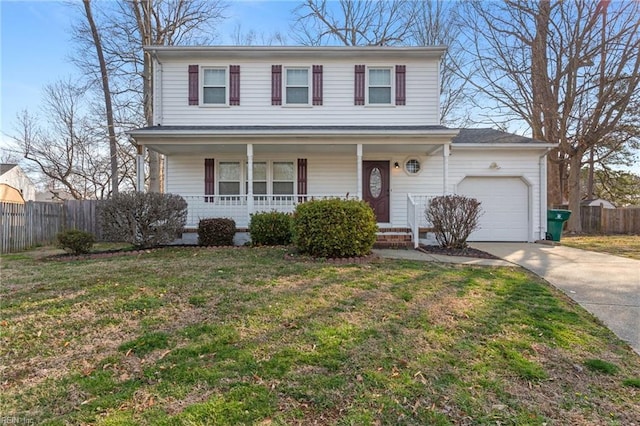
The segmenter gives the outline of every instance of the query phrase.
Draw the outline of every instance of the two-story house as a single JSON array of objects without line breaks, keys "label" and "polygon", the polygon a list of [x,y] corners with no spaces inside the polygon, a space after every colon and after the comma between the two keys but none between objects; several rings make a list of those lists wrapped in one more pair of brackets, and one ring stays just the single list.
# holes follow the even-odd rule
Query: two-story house
[{"label": "two-story house", "polygon": [[147,47],[154,60],[154,125],[129,132],[140,148],[138,175],[140,188],[144,178],[142,157],[143,147],[165,154],[165,192],[183,195],[189,206],[188,228],[196,228],[199,219],[207,217],[232,217],[240,229],[247,226],[251,213],[261,211],[294,211],[295,205],[312,197],[353,197],[366,200],[373,208],[381,229],[407,229],[417,244],[419,228],[426,225],[423,212],[430,197],[456,192],[478,198],[485,212],[479,230],[471,236],[476,240],[530,241],[544,237],[546,225],[546,153],[552,145],[488,129],[462,130],[443,127],[439,121],[439,69],[444,47]]}]

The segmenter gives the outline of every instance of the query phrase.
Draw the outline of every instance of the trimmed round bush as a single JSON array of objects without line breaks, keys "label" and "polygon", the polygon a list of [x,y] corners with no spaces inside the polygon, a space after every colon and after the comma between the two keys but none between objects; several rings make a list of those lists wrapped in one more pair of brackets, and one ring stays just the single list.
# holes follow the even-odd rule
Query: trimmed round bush
[{"label": "trimmed round bush", "polygon": [[292,216],[286,213],[278,212],[265,212],[252,214],[249,229],[252,244],[257,245],[287,245],[292,243]]},{"label": "trimmed round bush", "polygon": [[362,256],[369,255],[376,239],[377,225],[374,212],[366,202],[354,200],[327,199],[325,200],[314,200],[298,205],[294,214],[294,242],[300,252],[316,257],[333,258],[340,258]]},{"label": "trimmed round bush", "polygon": [[91,233],[76,229],[70,229],[57,234],[57,246],[70,253],[77,254],[82,254],[89,253],[95,242],[95,238]]},{"label": "trimmed round bush", "polygon": [[227,218],[209,218],[205,219],[200,219],[198,227],[198,244],[205,246],[226,246],[233,245],[233,241],[236,231],[236,225],[234,220]]}]

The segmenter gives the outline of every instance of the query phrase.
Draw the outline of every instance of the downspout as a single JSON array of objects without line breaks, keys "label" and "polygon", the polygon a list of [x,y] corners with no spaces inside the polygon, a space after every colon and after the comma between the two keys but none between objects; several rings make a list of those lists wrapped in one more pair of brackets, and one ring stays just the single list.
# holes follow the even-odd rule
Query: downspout
[{"label": "downspout", "polygon": [[161,100],[162,96],[163,70],[162,64],[157,57],[156,50],[150,51],[153,62],[153,101],[153,125],[161,125],[163,118],[162,104]]},{"label": "downspout", "polygon": [[547,230],[546,223],[547,197],[547,156],[552,149],[553,148],[547,148],[545,152],[539,157],[539,183],[540,201],[539,212],[540,216],[539,221],[539,239],[544,240],[546,239],[546,234]]}]

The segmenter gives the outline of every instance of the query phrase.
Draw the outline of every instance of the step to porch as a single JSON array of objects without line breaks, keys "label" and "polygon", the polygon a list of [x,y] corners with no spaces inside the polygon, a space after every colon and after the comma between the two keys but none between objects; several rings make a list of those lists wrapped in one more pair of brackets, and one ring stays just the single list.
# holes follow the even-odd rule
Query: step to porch
[{"label": "step to porch", "polygon": [[411,234],[409,228],[380,228],[378,233],[376,235],[376,241],[374,244],[374,248],[383,249],[391,248],[396,249],[408,249],[413,248],[413,244]]}]

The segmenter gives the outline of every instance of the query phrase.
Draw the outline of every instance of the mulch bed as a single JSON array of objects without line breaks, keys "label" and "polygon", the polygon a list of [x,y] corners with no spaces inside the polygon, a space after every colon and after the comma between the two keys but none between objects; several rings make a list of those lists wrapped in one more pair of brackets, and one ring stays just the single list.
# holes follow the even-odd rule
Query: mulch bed
[{"label": "mulch bed", "polygon": [[77,254],[65,253],[45,257],[44,260],[61,261],[85,260],[109,258],[119,256],[132,256],[151,253],[157,251],[170,248],[182,248],[205,249],[226,249],[233,248],[240,249],[247,248],[244,246],[210,246],[188,245],[167,245],[150,248],[134,250],[130,248],[126,249],[108,250],[76,255]]},{"label": "mulch bed", "polygon": [[285,253],[284,259],[289,261],[308,262],[314,262],[334,264],[367,264],[380,259],[376,254],[371,254],[367,256],[354,257],[344,258],[316,258],[306,255],[302,255],[294,251]]},{"label": "mulch bed", "polygon": [[486,252],[476,249],[468,247],[463,249],[457,249],[445,248],[440,246],[428,245],[422,245],[422,243],[418,249],[426,253],[432,254],[452,256],[471,257],[475,258],[490,259],[495,259],[499,260],[500,258]]}]

